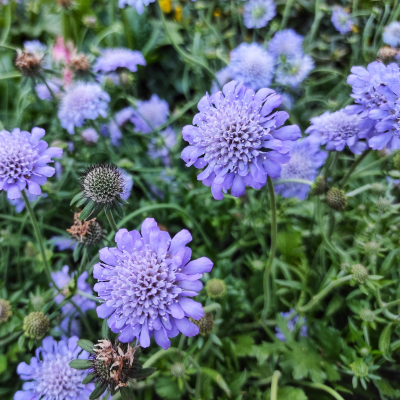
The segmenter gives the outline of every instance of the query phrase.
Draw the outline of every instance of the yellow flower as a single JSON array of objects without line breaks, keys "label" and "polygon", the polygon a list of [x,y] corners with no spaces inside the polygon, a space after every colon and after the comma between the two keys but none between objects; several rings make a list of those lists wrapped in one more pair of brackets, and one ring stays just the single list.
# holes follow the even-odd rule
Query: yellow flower
[{"label": "yellow flower", "polygon": [[159,3],[161,8],[164,13],[170,13],[172,10],[172,4],[171,0],[159,0]]},{"label": "yellow flower", "polygon": [[213,14],[215,16],[213,17],[219,18],[221,15],[221,11],[218,9],[216,9]]},{"label": "yellow flower", "polygon": [[182,8],[179,4],[177,7],[176,5],[175,12],[175,20],[179,22],[182,20]]}]

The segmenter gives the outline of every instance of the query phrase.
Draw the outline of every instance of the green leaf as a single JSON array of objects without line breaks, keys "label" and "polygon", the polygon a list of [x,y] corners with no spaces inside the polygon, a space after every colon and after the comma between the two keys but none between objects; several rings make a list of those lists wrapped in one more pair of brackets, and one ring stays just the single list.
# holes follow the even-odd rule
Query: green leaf
[{"label": "green leaf", "polygon": [[84,208],[81,213],[79,217],[80,222],[81,221],[87,219],[93,211],[95,207],[95,203],[92,199]]},{"label": "green leaf", "polygon": [[8,362],[7,363],[7,358],[4,354],[0,354],[0,374],[1,374],[5,371],[7,370],[7,366]]},{"label": "green leaf", "polygon": [[103,384],[101,385],[96,385],[95,388],[91,394],[89,398],[90,400],[94,400],[99,398],[105,391],[107,388],[107,384]]},{"label": "green leaf", "polygon": [[135,371],[135,375],[134,379],[138,380],[147,378],[149,376],[153,374],[156,370],[156,368],[142,368],[142,369],[136,372]]},{"label": "green leaf", "polygon": [[180,394],[181,394],[180,390],[176,382],[170,378],[160,376],[156,379],[155,388],[156,391],[159,396],[164,400],[175,400],[181,398]]},{"label": "green leaf", "polygon": [[84,339],[80,339],[79,341],[78,339],[77,345],[83,349],[84,350],[92,354],[96,354],[94,350],[94,343],[88,340]]},{"label": "green leaf", "polygon": [[90,374],[89,374],[83,379],[82,384],[87,384],[93,382],[93,381],[96,377],[96,375],[92,373]]},{"label": "green leaf", "polygon": [[79,258],[81,249],[82,247],[78,242],[73,252],[73,258],[75,262],[77,262]]},{"label": "green leaf", "polygon": [[228,398],[231,398],[231,393],[229,387],[220,373],[210,368],[202,367],[201,369],[202,373],[203,373],[208,376],[218,384],[220,388],[224,391]]},{"label": "green leaf", "polygon": [[82,199],[82,198],[86,198],[83,196],[85,196],[83,192],[79,192],[78,194],[74,196],[70,203],[70,205],[72,205],[76,202]]},{"label": "green leaf", "polygon": [[77,202],[76,207],[79,208],[86,203],[87,199],[88,198],[83,197],[85,198],[83,198]]},{"label": "green leaf", "polygon": [[[279,387],[278,390],[278,397],[277,395],[278,400],[308,400],[308,398],[303,390],[301,389],[289,386],[285,386],[287,387]],[[268,390],[266,394],[265,399],[269,399],[270,397],[270,390]]]},{"label": "green leaf", "polygon": [[120,390],[121,396],[123,400],[134,400],[134,394],[131,388],[127,387],[121,387]]},{"label": "green leaf", "polygon": [[385,358],[391,361],[393,361],[389,354],[391,335],[391,330],[392,324],[388,324],[383,330],[380,336],[379,341],[379,349],[383,354]]},{"label": "green leaf", "polygon": [[21,335],[18,340],[18,346],[21,350],[22,349],[24,348],[25,341],[25,337],[26,339],[25,335]]},{"label": "green leaf", "polygon": [[80,370],[85,370],[91,368],[92,364],[89,360],[76,359],[71,361],[70,361],[68,365],[72,368]]},{"label": "green leaf", "polygon": [[104,319],[102,323],[102,335],[103,339],[109,339],[110,335],[110,330],[107,321],[107,319]]},{"label": "green leaf", "polygon": [[114,208],[117,213],[121,219],[122,217],[123,219],[124,212],[123,214],[123,210],[121,206],[118,202],[114,202]]}]

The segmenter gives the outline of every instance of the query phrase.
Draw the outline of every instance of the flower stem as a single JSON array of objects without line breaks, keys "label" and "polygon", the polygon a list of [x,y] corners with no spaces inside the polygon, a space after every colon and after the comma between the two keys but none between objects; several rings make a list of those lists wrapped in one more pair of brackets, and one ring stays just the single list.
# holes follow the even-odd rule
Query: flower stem
[{"label": "flower stem", "polygon": [[300,380],[295,382],[305,386],[317,389],[321,389],[330,394],[337,400],[344,400],[344,398],[332,388],[326,385],[317,383],[305,382]]},{"label": "flower stem", "polygon": [[267,180],[270,199],[271,217],[271,241],[270,250],[267,262],[265,266],[263,283],[264,289],[264,306],[261,317],[262,321],[267,318],[270,303],[269,278],[270,273],[272,264],[275,256],[277,240],[277,226],[276,203],[275,194],[272,179],[268,175]]},{"label": "flower stem", "polygon": [[37,220],[33,210],[30,203],[24,190],[21,191],[21,192],[27,209],[30,216],[31,220],[35,233],[39,246],[45,268],[46,274],[49,280],[54,286],[59,292],[59,289],[57,285],[54,281],[51,275],[50,267],[48,263],[45,251],[41,234]]},{"label": "flower stem", "polygon": [[339,185],[340,188],[344,187],[345,184],[358,165],[363,161],[366,156],[370,153],[372,149],[370,148],[366,150],[354,161],[354,162],[348,170],[346,174],[342,180]]},{"label": "flower stem", "polygon": [[112,229],[117,233],[118,229],[114,218],[111,211],[109,211],[106,215],[108,221]]},{"label": "flower stem", "polygon": [[273,400],[278,400],[277,393],[278,395],[278,382],[281,376],[281,372],[276,370],[273,374],[272,376],[271,391],[271,395],[270,399]]}]

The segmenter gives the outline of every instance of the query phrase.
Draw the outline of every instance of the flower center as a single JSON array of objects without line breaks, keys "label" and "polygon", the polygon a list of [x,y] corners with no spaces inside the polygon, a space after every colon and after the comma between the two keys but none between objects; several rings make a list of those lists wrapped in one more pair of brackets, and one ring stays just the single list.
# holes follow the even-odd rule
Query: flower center
[{"label": "flower center", "polygon": [[358,120],[357,116],[344,116],[344,119],[341,121],[337,121],[336,119],[330,123],[328,123],[326,127],[329,134],[329,140],[346,140],[352,137],[358,133],[358,129],[357,124]]},{"label": "flower center", "polygon": [[218,109],[211,107],[204,111],[205,117],[205,122],[199,127],[202,134],[194,139],[194,143],[205,148],[205,154],[204,159],[212,165],[220,165],[224,167],[228,167],[230,171],[237,172],[237,168],[250,163],[261,153],[258,151],[262,146],[263,137],[268,134],[269,130],[263,128],[260,124],[260,109],[254,110],[249,109],[248,104],[238,100],[229,103],[224,99],[224,103],[219,105]]},{"label": "flower center", "polygon": [[26,179],[30,179],[35,163],[39,157],[39,153],[31,144],[26,137],[20,136],[18,138],[10,136],[6,134],[1,136],[2,142],[0,149],[0,179],[5,179],[9,183],[14,183],[18,178],[19,180]]},{"label": "flower center", "polygon": [[158,255],[147,246],[144,251],[136,252],[132,254],[124,251],[122,256],[119,256],[119,262],[116,268],[116,275],[112,277],[111,281],[112,285],[111,300],[107,301],[107,305],[116,307],[121,319],[133,326],[138,323],[142,324],[147,320],[149,324],[149,329],[152,329],[153,320],[158,317],[165,318],[168,306],[175,302],[177,297],[182,291],[177,285],[175,272],[170,266],[172,260],[165,255]]},{"label": "flower center", "polygon": [[267,66],[266,65],[265,60],[264,60],[257,55],[253,54],[243,60],[243,65],[244,75],[245,75],[252,78],[253,79],[259,79],[260,75],[264,74]]},{"label": "flower center", "polygon": [[281,179],[310,179],[310,173],[312,174],[314,170],[313,166],[310,159],[302,154],[293,153],[289,162],[289,163],[282,165]]},{"label": "flower center", "polygon": [[263,17],[266,12],[265,6],[261,5],[260,5],[256,7],[252,10],[252,17],[255,19],[259,19]]}]

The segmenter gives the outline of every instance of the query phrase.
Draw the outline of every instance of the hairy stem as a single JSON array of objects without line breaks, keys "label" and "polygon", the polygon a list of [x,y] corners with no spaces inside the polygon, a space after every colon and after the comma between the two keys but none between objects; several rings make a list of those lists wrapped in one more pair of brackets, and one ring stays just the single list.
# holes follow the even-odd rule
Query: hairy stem
[{"label": "hairy stem", "polygon": [[278,391],[278,382],[281,376],[281,372],[276,370],[273,374],[272,376],[271,391],[271,395],[270,399],[273,400],[278,400],[278,395],[277,397]]}]

